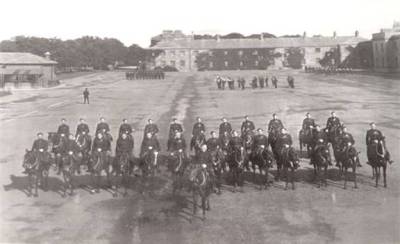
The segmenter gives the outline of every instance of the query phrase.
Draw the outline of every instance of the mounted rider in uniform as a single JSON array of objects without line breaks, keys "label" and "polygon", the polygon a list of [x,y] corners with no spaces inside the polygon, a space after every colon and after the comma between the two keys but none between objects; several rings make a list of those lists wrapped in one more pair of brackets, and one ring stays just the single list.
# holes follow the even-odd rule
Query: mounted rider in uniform
[{"label": "mounted rider in uniform", "polygon": [[152,135],[152,136],[156,135],[159,131],[158,127],[157,125],[153,123],[152,119],[148,119],[148,122],[144,129],[144,136],[146,136],[149,131]]},{"label": "mounted rider in uniform", "polygon": [[246,115],[244,118],[244,121],[242,122],[241,129],[241,135],[243,140],[244,138],[247,134],[248,133],[250,133],[254,131],[255,130],[255,126],[253,122],[248,119],[250,118]]},{"label": "mounted rider in uniform", "polygon": [[219,137],[220,137],[225,133],[223,132],[228,132],[228,134],[231,134],[232,130],[232,126],[231,125],[225,117],[222,118],[222,122],[219,126]]},{"label": "mounted rider in uniform", "polygon": [[[376,124],[373,122],[370,123],[370,128],[367,132],[366,135],[367,155],[369,154],[368,151],[370,147],[369,147],[371,144],[382,143],[383,146],[385,150],[384,155],[384,157],[390,164],[394,162],[391,159],[389,151],[387,149],[385,141],[385,138],[382,132],[376,128]],[[366,163],[370,164],[369,162]]]}]

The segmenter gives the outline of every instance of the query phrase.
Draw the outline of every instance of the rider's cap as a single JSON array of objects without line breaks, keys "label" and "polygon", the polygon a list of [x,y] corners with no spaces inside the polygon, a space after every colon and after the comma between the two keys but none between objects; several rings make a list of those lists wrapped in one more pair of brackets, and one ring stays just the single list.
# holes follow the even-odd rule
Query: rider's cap
[{"label": "rider's cap", "polygon": [[215,132],[216,131],[211,131],[210,134],[214,134]]},{"label": "rider's cap", "polygon": [[83,118],[78,119],[81,121],[82,121],[85,119]]},{"label": "rider's cap", "polygon": [[245,115],[244,118],[248,118],[248,115]]},{"label": "rider's cap", "polygon": [[200,118],[200,117],[196,117],[197,120],[202,118]]},{"label": "rider's cap", "polygon": [[331,114],[334,114],[335,112],[336,111],[331,111]]},{"label": "rider's cap", "polygon": [[311,114],[308,112],[307,111],[306,116]]},{"label": "rider's cap", "polygon": [[371,122],[368,124],[372,125],[375,125],[375,122]]},{"label": "rider's cap", "polygon": [[263,129],[262,128],[258,128],[257,131],[263,131]]},{"label": "rider's cap", "polygon": [[149,117],[148,122],[152,121],[151,117],[150,119]]},{"label": "rider's cap", "polygon": [[64,118],[62,118],[61,121],[66,121],[66,119]]},{"label": "rider's cap", "polygon": [[172,121],[176,121],[178,119],[174,117],[173,119],[172,117]]},{"label": "rider's cap", "polygon": [[276,116],[276,112],[275,114],[274,112],[272,116]]},{"label": "rider's cap", "polygon": [[127,119],[125,118],[121,121],[127,121]]},{"label": "rider's cap", "polygon": [[36,134],[38,135],[36,136],[43,135],[43,134],[44,133],[40,132]]},{"label": "rider's cap", "polygon": [[226,118],[227,117],[222,117],[221,120],[225,120]]},{"label": "rider's cap", "polygon": [[106,119],[104,117],[100,117],[100,120]]}]

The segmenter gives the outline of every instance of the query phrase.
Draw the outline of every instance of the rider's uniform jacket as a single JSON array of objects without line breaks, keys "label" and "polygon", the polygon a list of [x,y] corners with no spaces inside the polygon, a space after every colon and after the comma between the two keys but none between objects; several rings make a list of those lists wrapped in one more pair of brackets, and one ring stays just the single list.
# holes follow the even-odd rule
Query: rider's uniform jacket
[{"label": "rider's uniform jacket", "polygon": [[170,126],[169,134],[170,138],[173,138],[175,134],[175,131],[182,132],[183,132],[183,129],[181,124],[177,123],[171,123]]},{"label": "rider's uniform jacket", "polygon": [[340,126],[340,119],[337,117],[329,117],[327,121],[326,128],[328,128],[330,130],[331,128]]},{"label": "rider's uniform jacket", "polygon": [[266,146],[264,147],[267,148],[268,146],[268,140],[266,136],[264,135],[255,135],[254,138],[254,147],[255,149],[262,145]]},{"label": "rider's uniform jacket", "polygon": [[277,119],[274,119],[270,120],[268,127],[268,131],[272,131],[270,130],[276,131],[280,131],[282,127],[283,129],[283,125],[281,121],[282,120]]},{"label": "rider's uniform jacket", "polygon": [[314,135],[313,136],[313,140],[314,144],[317,144],[320,138],[321,139],[322,139],[324,144],[326,144],[328,141],[327,134],[322,130],[318,131],[315,131]]},{"label": "rider's uniform jacket", "polygon": [[243,142],[242,140],[239,136],[236,136],[232,137],[229,143],[229,149],[231,152],[236,149],[241,149],[239,148],[243,146]]},{"label": "rider's uniform jacket", "polygon": [[342,143],[340,143],[342,147],[347,147],[347,145],[349,142],[353,145],[355,142],[352,135],[350,133],[346,132],[342,133],[342,134],[340,138],[340,142]]},{"label": "rider's uniform jacket", "polygon": [[128,135],[130,135],[132,133],[132,129],[131,125],[127,123],[124,123],[120,125],[119,131],[119,135],[123,134],[124,133]]},{"label": "rider's uniform jacket", "polygon": [[150,146],[151,147],[156,151],[160,151],[161,150],[159,142],[157,138],[155,137],[151,137],[150,139],[146,137],[145,137],[142,142],[141,147],[141,155],[143,155],[143,153],[148,151]]},{"label": "rider's uniform jacket", "polygon": [[119,155],[123,153],[127,153],[131,154],[134,147],[134,142],[133,138],[127,137],[124,139],[121,137],[120,136],[117,140],[116,145],[116,155]]},{"label": "rider's uniform jacket", "polygon": [[314,127],[315,125],[315,120],[311,118],[306,118],[303,120],[303,124],[302,128],[305,129],[309,129],[311,125],[312,126]]},{"label": "rider's uniform jacket", "polygon": [[182,149],[184,152],[186,149],[186,143],[184,138],[182,137],[178,138],[176,138],[172,139],[171,144],[171,148],[170,148],[172,152],[177,151],[180,149]]},{"label": "rider's uniform jacket", "polygon": [[377,140],[380,141],[384,139],[384,137],[380,130],[374,129],[370,129],[367,131],[366,138],[366,144],[369,145],[373,143],[375,141],[373,140]]},{"label": "rider's uniform jacket", "polygon": [[277,140],[277,144],[278,148],[282,148],[284,144],[291,146],[292,144],[292,139],[290,134],[281,134],[279,138]]},{"label": "rider's uniform jacket", "polygon": [[255,128],[255,126],[253,122],[248,120],[247,120],[243,122],[242,121],[241,130],[242,134],[248,131],[253,131]]},{"label": "rider's uniform jacket", "polygon": [[96,136],[100,131],[101,133],[104,129],[107,134],[110,130],[110,129],[109,125],[105,122],[101,122],[97,124],[96,131]]},{"label": "rider's uniform jacket", "polygon": [[89,128],[87,124],[85,123],[80,123],[77,127],[76,131],[76,135],[75,136],[79,135],[80,134],[85,131],[87,135],[88,133],[89,135]]},{"label": "rider's uniform jacket", "polygon": [[93,152],[97,152],[98,148],[100,148],[102,152],[106,151],[110,151],[111,149],[111,145],[109,141],[103,138],[99,139],[100,138],[96,137],[93,142],[92,151]]},{"label": "rider's uniform jacket", "polygon": [[159,130],[157,126],[158,125],[151,123],[153,124],[148,124],[145,126],[144,133],[145,135],[149,132],[153,133],[151,134],[153,135],[159,132]]},{"label": "rider's uniform jacket", "polygon": [[195,160],[195,163],[200,164],[207,164],[205,165],[210,166],[212,161],[212,158],[210,152],[206,151],[205,152],[201,151],[200,151],[197,157],[197,160]]},{"label": "rider's uniform jacket", "polygon": [[219,144],[221,149],[226,150],[228,150],[229,144],[231,137],[228,135],[223,135],[221,136],[220,136],[218,140],[219,140]]},{"label": "rider's uniform jacket", "polygon": [[[200,144],[204,144],[206,143],[206,139],[204,134],[199,134],[197,139],[202,143]],[[190,144],[191,151],[195,146],[196,142],[196,137],[194,135],[191,139]]]},{"label": "rider's uniform jacket", "polygon": [[[76,141],[78,146],[80,150],[90,150],[92,140],[91,136],[87,134],[83,135],[82,134],[78,134],[76,138]],[[86,139],[86,144],[84,144],[84,139]]]},{"label": "rider's uniform jacket", "polygon": [[205,125],[201,122],[196,122],[193,127],[192,134],[194,136],[200,134],[201,131],[204,131],[205,133]]},{"label": "rider's uniform jacket", "polygon": [[38,150],[43,149],[44,152],[48,150],[48,142],[44,139],[40,138],[42,139],[36,139],[33,144],[32,149],[32,151],[40,151]]},{"label": "rider's uniform jacket", "polygon": [[220,143],[218,138],[209,138],[206,143],[208,151],[213,151],[217,150],[217,147],[220,146]]},{"label": "rider's uniform jacket", "polygon": [[69,134],[69,126],[65,124],[62,124],[58,127],[57,134],[62,135],[60,134],[64,134],[66,136],[70,135]]},{"label": "rider's uniform jacket", "polygon": [[231,134],[232,130],[231,124],[228,122],[224,122],[220,124],[219,129],[219,134],[220,136],[224,134],[224,132],[228,132],[228,134]]},{"label": "rider's uniform jacket", "polygon": [[78,153],[79,149],[79,148],[75,140],[68,139],[65,144],[65,152],[63,153],[69,153],[67,152],[72,151],[74,153]]}]

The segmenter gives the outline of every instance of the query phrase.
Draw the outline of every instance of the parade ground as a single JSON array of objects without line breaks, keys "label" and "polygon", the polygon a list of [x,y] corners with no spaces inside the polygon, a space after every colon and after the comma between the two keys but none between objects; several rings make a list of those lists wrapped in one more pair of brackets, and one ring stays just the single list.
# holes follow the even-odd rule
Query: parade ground
[{"label": "parade ground", "polygon": [[[300,71],[263,71],[236,71],[181,73],[167,73],[165,80],[126,80],[124,72],[100,72],[62,80],[60,86],[46,89],[13,91],[12,95],[0,97],[0,242],[43,243],[248,243],[400,243],[400,79],[362,74],[342,74],[330,75],[305,73]],[[221,196],[213,194],[210,199],[211,208],[204,221],[199,216],[193,216],[191,195],[185,192],[172,196],[171,176],[163,167],[145,193],[139,193],[140,175],[133,175],[128,197],[114,197],[109,189],[105,188],[98,194],[90,194],[90,177],[85,172],[75,177],[76,192],[73,196],[62,197],[63,178],[50,170],[49,191],[39,190],[39,198],[26,197],[27,177],[23,174],[22,162],[25,149],[30,149],[38,132],[55,132],[62,118],[66,118],[73,134],[80,117],[85,118],[93,135],[96,124],[101,116],[105,117],[111,128],[112,135],[116,140],[119,126],[123,118],[127,118],[134,128],[135,155],[138,155],[146,122],[150,117],[160,128],[159,136],[162,152],[166,151],[166,139],[171,118],[176,117],[183,124],[186,141],[190,140],[192,127],[197,116],[201,117],[207,128],[206,134],[208,139],[210,131],[217,130],[222,117],[226,117],[235,129],[239,129],[245,114],[259,127],[265,129],[273,113],[277,114],[292,136],[295,148],[299,149],[298,134],[307,111],[324,128],[331,111],[335,111],[353,136],[363,166],[357,169],[358,189],[354,189],[352,181],[348,182],[348,188],[343,190],[343,179],[338,178],[338,168],[330,167],[327,187],[318,188],[313,180],[313,171],[308,159],[303,157],[296,173],[296,189],[284,191],[284,182],[274,182],[270,189],[259,191],[248,173],[243,191],[234,193],[230,185],[223,185]],[[382,181],[376,189],[371,167],[366,164],[365,135],[372,120],[386,137],[386,143],[394,161],[388,168],[388,187],[384,189]],[[216,75],[229,76],[236,80],[240,75],[248,82],[245,90],[218,90],[214,80]],[[250,80],[257,75],[278,76],[278,88],[264,88],[250,89]],[[90,104],[83,104],[82,92],[87,87],[90,92]],[[289,89],[285,78],[290,74],[295,78],[295,89]],[[111,147],[115,149],[115,139]]]}]

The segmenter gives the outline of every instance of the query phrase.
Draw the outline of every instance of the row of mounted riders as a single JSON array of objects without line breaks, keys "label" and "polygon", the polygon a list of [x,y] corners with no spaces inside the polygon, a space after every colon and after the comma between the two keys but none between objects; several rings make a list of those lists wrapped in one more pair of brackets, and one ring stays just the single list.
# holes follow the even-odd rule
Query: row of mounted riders
[{"label": "row of mounted riders", "polygon": [[[124,196],[127,192],[128,179],[134,167],[140,168],[144,177],[153,176],[160,163],[165,163],[174,175],[174,191],[182,186],[180,182],[188,169],[190,182],[195,182],[196,177],[205,177],[210,176],[213,188],[220,192],[222,173],[229,172],[234,186],[243,186],[243,173],[252,167],[254,176],[257,168],[263,178],[260,182],[260,190],[263,186],[268,187],[268,170],[276,162],[278,171],[275,179],[279,180],[282,169],[286,179],[286,189],[290,180],[294,189],[294,172],[299,166],[299,159],[296,151],[293,147],[291,137],[283,126],[282,122],[274,115],[268,126],[268,137],[264,134],[262,129],[258,129],[256,134],[254,124],[246,116],[241,128],[241,137],[236,131],[232,131],[230,123],[224,118],[220,126],[218,139],[216,132],[211,132],[211,138],[206,140],[204,133],[205,127],[199,118],[193,129],[193,136],[190,143],[190,148],[195,151],[195,157],[188,158],[186,154],[186,144],[182,134],[184,128],[174,119],[170,129],[168,144],[168,150],[171,154],[159,154],[161,149],[157,138],[158,128],[150,119],[147,124],[139,158],[134,158],[132,154],[133,148],[132,128],[125,118],[122,124],[117,142],[115,157],[111,157],[111,146],[112,138],[109,132],[109,127],[102,118],[96,131],[96,137],[92,143],[87,126],[82,119],[77,131],[76,138],[70,134],[68,139],[63,132],[67,126],[64,119],[57,133],[49,133],[48,137],[49,143],[42,138],[43,134],[38,132],[38,138],[34,143],[31,151],[27,151],[24,158],[23,166],[30,179],[29,192],[32,192],[32,179],[35,183],[35,197],[37,193],[37,187],[39,183],[43,183],[43,187],[47,187],[47,178],[50,165],[55,164],[58,169],[58,174],[62,172],[65,183],[64,195],[68,188],[73,192],[72,176],[76,173],[80,173],[81,165],[85,165],[92,176],[94,187],[93,193],[99,191],[99,177],[104,170],[109,181],[110,174],[122,175],[122,182],[125,186]],[[327,128],[322,131],[308,115],[303,122],[303,129],[299,132],[300,150],[306,145],[308,154],[314,167],[319,186],[323,183],[326,185],[327,169],[331,163],[329,143],[332,145],[336,164],[345,175],[344,187],[346,187],[348,167],[353,170],[355,187],[357,187],[355,175],[356,168],[359,163],[358,153],[354,146],[354,140],[334,114],[328,119]],[[371,129],[367,133],[367,155],[369,163],[373,168],[376,178],[376,185],[378,185],[379,173],[379,168],[383,168],[384,184],[386,188],[386,170],[387,162],[391,162],[382,133],[375,128],[376,124],[371,124]],[[47,152],[50,144],[51,151]]]},{"label": "row of mounted riders", "polygon": [[[231,90],[235,89],[235,80],[230,77],[225,77],[217,76],[215,80],[218,89],[224,90],[226,87]],[[252,80],[250,85],[252,89],[261,88],[268,88],[269,86],[269,77],[267,76],[258,76],[260,77],[254,76]],[[240,77],[236,79],[237,84],[237,88],[240,89],[244,90],[246,86],[246,80],[242,77]],[[288,86],[291,88],[295,88],[294,83],[294,77],[290,76],[287,77]],[[276,76],[272,76],[271,79],[272,87],[277,88],[278,86],[278,80]]]}]

